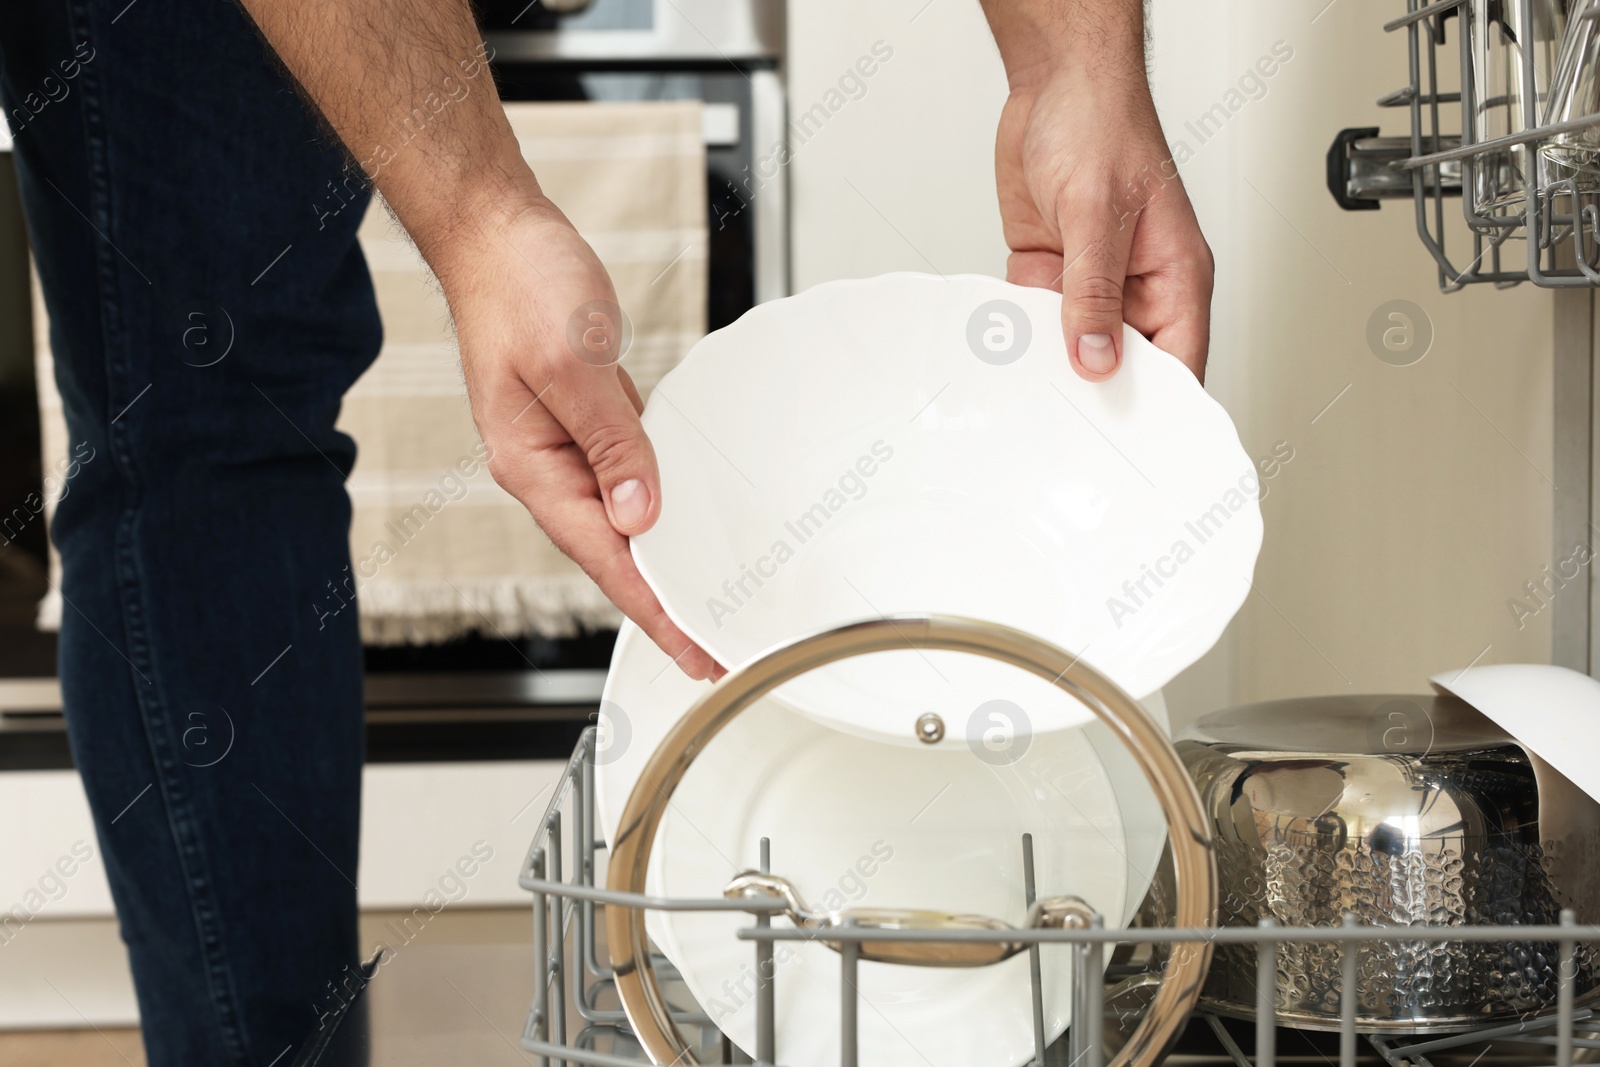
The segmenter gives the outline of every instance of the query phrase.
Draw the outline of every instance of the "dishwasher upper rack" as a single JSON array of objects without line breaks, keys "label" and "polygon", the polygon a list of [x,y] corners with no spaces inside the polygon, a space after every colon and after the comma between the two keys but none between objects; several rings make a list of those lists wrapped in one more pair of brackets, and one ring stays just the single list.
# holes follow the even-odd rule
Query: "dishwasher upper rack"
[{"label": "dishwasher upper rack", "polygon": [[[1525,26],[1533,22],[1533,0],[1407,0],[1407,13],[1384,24],[1384,32],[1404,32],[1408,44],[1409,84],[1378,99],[1379,107],[1404,108],[1409,118],[1409,136],[1381,136],[1378,128],[1351,128],[1339,132],[1327,154],[1327,186],[1337,202],[1347,210],[1375,210],[1383,199],[1411,199],[1418,236],[1435,261],[1440,288],[1449,293],[1470,284],[1489,283],[1504,287],[1528,281],[1545,288],[1600,287],[1600,184],[1589,190],[1576,174],[1556,175],[1536,145],[1557,135],[1600,126],[1600,114],[1540,126],[1533,63],[1521,63],[1523,132],[1474,142],[1473,13],[1477,3],[1519,4]],[[1471,192],[1485,159],[1520,146],[1530,146],[1523,211],[1516,214],[1486,214],[1475,209]],[[1447,224],[1455,225],[1446,198],[1459,198],[1473,255],[1462,267],[1447,249]],[[1458,48],[1459,88],[1441,90],[1441,48]],[[1454,47],[1447,44],[1446,24],[1453,17],[1457,23]],[[1594,17],[1593,8],[1580,17]]]},{"label": "dishwasher upper rack", "polygon": [[[1154,975],[1139,965],[1104,965],[1109,945],[1171,946],[1202,941],[1255,944],[1259,953],[1254,1053],[1245,1053],[1216,1014],[1198,1010],[1233,1067],[1277,1067],[1273,992],[1279,943],[1326,943],[1340,948],[1342,969],[1339,1067],[1355,1067],[1362,1041],[1390,1067],[1432,1067],[1428,1056],[1486,1042],[1546,1046],[1555,1049],[1554,1067],[1571,1067],[1575,1048],[1600,1049],[1600,1016],[1575,1005],[1575,955],[1578,942],[1600,944],[1600,926],[1579,926],[1567,910],[1557,926],[1391,927],[1361,926],[1348,916],[1343,927],[1283,927],[1268,920],[1256,928],[1185,929],[1157,926],[1107,930],[1097,917],[1088,929],[937,933],[831,930],[826,937],[848,946],[840,955],[841,991],[853,989],[856,962],[848,945],[867,940],[1028,942],[1035,961],[1042,945],[1064,943],[1073,954],[1073,1019],[1088,1019],[1047,1049],[1037,962],[1031,970],[1036,1055],[1028,1067],[1103,1067],[1107,995],[1117,989],[1149,983]],[[778,941],[804,941],[816,934],[770,923],[786,907],[782,899],[671,899],[612,891],[596,884],[596,862],[606,845],[597,839],[594,789],[597,728],[585,729],[553,793],[523,863],[518,882],[533,898],[534,994],[520,1042],[541,1067],[638,1067],[651,1062],[631,1041],[625,1013],[611,1005],[613,973],[599,951],[599,907],[616,906],[671,911],[722,911],[749,914],[752,923],[736,935],[751,948],[756,988],[758,1056],[752,1061],[718,1032],[710,1015],[686,1000],[673,1015],[679,1025],[697,1029],[702,1062],[780,1067],[774,1049],[775,973],[766,963]],[[1501,1022],[1443,1035],[1397,1036],[1357,1031],[1355,989],[1359,947],[1401,941],[1534,941],[1558,944],[1557,1010],[1515,1022]],[[856,998],[840,995],[841,1067],[857,1067],[853,1044]],[[672,975],[670,962],[657,958],[657,973]]]}]

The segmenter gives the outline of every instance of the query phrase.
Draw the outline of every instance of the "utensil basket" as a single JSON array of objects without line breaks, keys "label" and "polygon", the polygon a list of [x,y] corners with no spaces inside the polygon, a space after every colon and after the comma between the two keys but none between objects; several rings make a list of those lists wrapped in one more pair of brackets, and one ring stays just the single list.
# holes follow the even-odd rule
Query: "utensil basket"
[{"label": "utensil basket", "polygon": [[[1379,107],[1403,109],[1409,130],[1400,136],[1382,136],[1378,127],[1346,128],[1334,140],[1327,158],[1327,184],[1336,201],[1347,210],[1375,210],[1385,198],[1412,200],[1417,235],[1436,262],[1441,290],[1452,291],[1477,282],[1505,286],[1527,281],[1548,288],[1600,286],[1600,186],[1547,165],[1539,148],[1553,138],[1600,126],[1600,113],[1542,125],[1543,88],[1534,84],[1534,64],[1522,63],[1521,131],[1480,141],[1474,141],[1473,33],[1480,7],[1515,6],[1523,25],[1534,22],[1534,0],[1406,0],[1406,14],[1389,20],[1381,29],[1406,36],[1408,60],[1408,83],[1378,99]],[[1487,213],[1475,206],[1472,191],[1485,171],[1498,165],[1511,150],[1527,156],[1526,195],[1519,209]],[[1446,198],[1459,198],[1461,215],[1446,205]],[[1464,238],[1469,242],[1471,258],[1456,250]],[[1579,18],[1594,18],[1600,7],[1578,12]],[[1453,19],[1454,39],[1446,33]]]}]

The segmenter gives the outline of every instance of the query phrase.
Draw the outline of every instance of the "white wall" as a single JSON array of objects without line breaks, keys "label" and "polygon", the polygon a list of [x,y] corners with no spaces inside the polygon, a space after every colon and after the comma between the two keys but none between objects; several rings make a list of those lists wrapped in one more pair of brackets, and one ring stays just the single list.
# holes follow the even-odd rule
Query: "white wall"
[{"label": "white wall", "polygon": [[865,94],[846,101],[819,131],[794,146],[790,177],[793,208],[793,280],[796,291],[832,278],[868,276],[898,270],[1003,274],[1006,250],[1000,234],[993,175],[993,135],[1006,88],[998,55],[975,0],[906,0],[890,4],[860,4],[834,0],[798,0],[789,4],[789,103],[792,122],[838,88],[840,79],[879,42],[893,53],[866,82]]},{"label": "white wall", "polygon": [[[1154,86],[1171,139],[1278,41],[1294,49],[1262,99],[1248,103],[1184,170],[1220,267],[1210,388],[1234,415],[1247,448],[1257,455],[1286,440],[1296,452],[1263,503],[1268,531],[1252,597],[1236,624],[1228,699],[1239,701],[1337,691],[1424,690],[1428,674],[1469,663],[1548,659],[1548,612],[1519,629],[1505,603],[1550,560],[1551,296],[1526,285],[1504,292],[1483,285],[1451,296],[1439,293],[1431,260],[1416,237],[1410,205],[1396,202],[1377,212],[1344,213],[1324,189],[1324,154],[1337,129],[1367,125],[1402,134],[1404,114],[1372,103],[1401,84],[1407,65],[1403,39],[1379,30],[1389,8],[1351,2],[1242,0],[1222,6],[1156,0]],[[1414,366],[1392,367],[1373,356],[1364,332],[1378,305],[1398,298],[1420,305],[1436,332],[1431,352]]]},{"label": "white wall", "polygon": [[[1168,689],[1176,722],[1240,701],[1338,691],[1423,691],[1429,674],[1472,661],[1545,660],[1550,652],[1547,611],[1519,630],[1504,602],[1550,561],[1550,297],[1529,287],[1441,295],[1406,205],[1361,214],[1340,211],[1325,190],[1323,171],[1326,148],[1340,127],[1375,124],[1398,134],[1403,114],[1372,105],[1405,77],[1404,43],[1378,29],[1390,8],[1348,0],[1237,0],[1224,4],[1153,0],[1153,88],[1176,156],[1183,137],[1193,152],[1181,168],[1219,263],[1209,389],[1234,416],[1248,452],[1263,456],[1282,440],[1295,451],[1263,502],[1268,531],[1252,597],[1218,648]],[[795,286],[892,270],[1004,272],[991,168],[994,123],[1005,94],[1003,76],[975,0],[917,0],[865,7],[836,0],[810,0],[789,9],[792,112],[805,110],[877,39],[893,45],[895,56],[795,157],[793,165]],[[1423,307],[1437,333],[1430,354],[1411,368],[1385,365],[1368,349],[1364,331],[1374,308],[1397,298]],[[1202,146],[1186,127],[1279,40],[1294,50],[1258,100],[1250,101]]]}]

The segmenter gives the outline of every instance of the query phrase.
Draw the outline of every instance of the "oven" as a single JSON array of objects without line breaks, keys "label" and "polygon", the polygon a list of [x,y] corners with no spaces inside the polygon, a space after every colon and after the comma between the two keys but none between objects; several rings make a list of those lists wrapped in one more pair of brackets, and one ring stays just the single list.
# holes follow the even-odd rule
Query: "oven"
[{"label": "oven", "polygon": [[[484,0],[478,8],[497,84],[507,102],[701,100],[707,165],[708,329],[729,323],[755,303],[788,294],[788,203],[778,147],[785,142],[786,110],[782,78],[783,6],[775,0]],[[560,639],[473,636],[432,644],[365,648],[369,759],[376,762],[554,758],[570,752],[582,727],[594,718],[615,634],[603,630]],[[55,671],[55,635],[35,629],[36,604],[48,590],[46,524],[40,516],[6,527],[0,546],[0,769],[50,769],[70,767]],[[38,411],[34,376],[26,241],[8,143],[0,153],[0,501],[25,501],[42,490]]]}]

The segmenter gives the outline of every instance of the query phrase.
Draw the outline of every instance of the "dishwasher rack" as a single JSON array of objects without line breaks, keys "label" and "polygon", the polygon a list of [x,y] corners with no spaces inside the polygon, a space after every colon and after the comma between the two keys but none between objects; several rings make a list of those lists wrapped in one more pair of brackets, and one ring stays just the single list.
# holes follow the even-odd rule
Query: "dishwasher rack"
[{"label": "dishwasher rack", "polygon": [[[849,945],[870,939],[921,941],[1000,940],[1030,944],[1036,1055],[1030,1067],[1103,1067],[1107,1038],[1126,1037],[1128,1012],[1158,979],[1149,961],[1105,964],[1106,953],[1119,945],[1148,951],[1201,941],[1256,944],[1259,962],[1254,1051],[1248,1053],[1219,1016],[1200,1009],[1193,1017],[1216,1037],[1222,1067],[1276,1067],[1278,1058],[1273,996],[1279,943],[1325,943],[1340,949],[1343,967],[1338,1067],[1356,1067],[1358,1059],[1395,1067],[1434,1067],[1431,1058],[1489,1043],[1553,1049],[1553,1067],[1572,1067],[1575,1050],[1600,1050],[1600,1018],[1575,1004],[1574,960],[1577,942],[1600,943],[1600,926],[1579,926],[1566,911],[1559,926],[1385,927],[1356,925],[1349,917],[1343,927],[1280,927],[1266,921],[1258,928],[1182,929],[1160,926],[1107,929],[1097,920],[1089,928],[938,933],[830,930],[826,937],[840,942],[841,990],[853,992],[856,961]],[[519,884],[533,895],[534,996],[520,1042],[541,1067],[634,1067],[651,1062],[631,1039],[628,1021],[616,1000],[613,974],[603,952],[603,907],[745,913],[751,924],[737,935],[748,944],[755,964],[758,1058],[752,1061],[729,1042],[677,981],[671,963],[657,955],[656,971],[666,981],[676,1024],[694,1034],[701,1063],[782,1065],[774,1050],[774,973],[764,965],[778,942],[807,940],[817,934],[770,923],[786,904],[777,897],[670,899],[612,891],[596,884],[596,866],[606,847],[596,836],[594,757],[597,733],[593,726],[583,734],[553,794],[520,871]],[[1359,946],[1399,941],[1546,941],[1559,944],[1558,999],[1551,1013],[1440,1035],[1401,1036],[1358,1032],[1355,1019],[1355,976]],[[1073,1018],[1088,1020],[1047,1048],[1037,955],[1047,943],[1073,953]],[[841,994],[841,1067],[854,1067],[855,997]]]},{"label": "dishwasher rack", "polygon": [[[1382,25],[1385,32],[1406,35],[1409,77],[1406,84],[1376,101],[1381,108],[1404,109],[1410,129],[1402,136],[1381,136],[1378,128],[1348,128],[1338,134],[1327,155],[1327,186],[1337,202],[1346,210],[1373,210],[1385,199],[1412,200],[1418,236],[1436,263],[1440,288],[1449,292],[1477,282],[1506,286],[1528,281],[1546,288],[1600,287],[1600,184],[1578,173],[1561,174],[1537,148],[1552,137],[1600,126],[1600,115],[1588,115],[1542,126],[1533,63],[1521,64],[1522,132],[1474,142],[1474,10],[1480,5],[1519,5],[1525,25],[1533,24],[1533,0],[1407,0],[1407,13]],[[1520,211],[1484,211],[1474,207],[1472,191],[1482,169],[1493,167],[1496,157],[1514,149],[1529,153],[1526,196]],[[1448,250],[1450,232],[1470,237],[1471,259],[1464,262]],[[1463,204],[1460,221],[1444,202],[1458,196]],[[1454,44],[1446,35],[1450,19],[1456,22]],[[1579,17],[1594,17],[1598,12],[1591,8]]]}]

